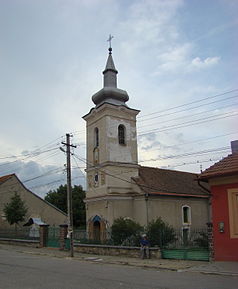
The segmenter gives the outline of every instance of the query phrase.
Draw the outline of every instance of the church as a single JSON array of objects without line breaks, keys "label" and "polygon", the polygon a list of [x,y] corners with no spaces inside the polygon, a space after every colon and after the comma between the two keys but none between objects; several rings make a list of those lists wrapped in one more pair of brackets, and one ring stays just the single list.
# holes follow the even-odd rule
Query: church
[{"label": "church", "polygon": [[205,228],[210,218],[209,191],[199,183],[196,174],[171,170],[140,166],[138,162],[136,118],[140,111],[129,107],[125,104],[129,99],[127,91],[117,88],[117,76],[118,72],[115,67],[110,46],[108,57],[103,75],[103,88],[92,96],[94,107],[82,118],[86,121],[87,143],[87,185],[85,202],[86,206],[87,229],[90,239],[105,240],[114,220],[120,217],[129,218],[145,226],[154,219],[160,217],[169,224],[187,234],[191,228]]}]

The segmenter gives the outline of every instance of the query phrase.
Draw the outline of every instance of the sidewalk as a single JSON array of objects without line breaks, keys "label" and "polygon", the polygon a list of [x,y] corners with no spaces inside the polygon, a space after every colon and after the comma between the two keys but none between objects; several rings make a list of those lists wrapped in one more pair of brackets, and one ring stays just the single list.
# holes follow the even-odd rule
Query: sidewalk
[{"label": "sidewalk", "polygon": [[30,247],[1,244],[0,245],[0,250],[7,250],[14,251],[22,253],[45,256],[48,256],[60,258],[66,258],[74,260],[78,260],[87,262],[124,265],[155,269],[160,270],[170,270],[180,272],[195,272],[207,274],[214,274],[221,275],[234,276],[238,277],[238,262],[209,262],[197,261],[181,260],[159,259],[146,259],[134,258],[122,256],[112,256],[98,255],[84,254],[76,252],[74,254],[74,258],[69,257],[70,254],[69,251],[60,251],[59,249],[49,248],[36,248]]}]

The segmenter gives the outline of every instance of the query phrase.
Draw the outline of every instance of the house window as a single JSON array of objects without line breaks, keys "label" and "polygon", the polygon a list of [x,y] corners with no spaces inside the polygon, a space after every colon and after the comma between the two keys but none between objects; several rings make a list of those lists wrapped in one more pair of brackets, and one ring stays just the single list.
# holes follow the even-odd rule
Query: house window
[{"label": "house window", "polygon": [[99,129],[96,127],[94,131],[94,143],[95,147],[98,147],[99,145]]},{"label": "house window", "polygon": [[186,205],[182,207],[182,217],[183,225],[190,224],[191,224],[191,208],[188,206]]},{"label": "house window", "polygon": [[118,140],[119,144],[123,145],[127,144],[125,142],[125,126],[120,124],[118,127]]},{"label": "house window", "polygon": [[238,188],[233,188],[235,189],[228,189],[228,199],[229,217],[230,233],[230,237],[233,238],[238,238]]}]

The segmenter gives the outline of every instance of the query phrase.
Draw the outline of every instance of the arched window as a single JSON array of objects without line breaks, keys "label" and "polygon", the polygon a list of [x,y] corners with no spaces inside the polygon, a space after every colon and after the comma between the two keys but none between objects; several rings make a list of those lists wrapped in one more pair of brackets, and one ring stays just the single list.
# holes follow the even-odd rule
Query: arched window
[{"label": "arched window", "polygon": [[191,210],[189,206],[185,205],[182,207],[182,218],[183,224],[191,224]]},{"label": "arched window", "polygon": [[121,124],[118,126],[118,140],[119,144],[123,145],[127,144],[125,142],[125,134],[126,136],[125,126]]},{"label": "arched window", "polygon": [[94,140],[95,144],[94,142],[96,148],[97,147],[99,146],[99,129],[96,127],[94,131]]},{"label": "arched window", "polygon": [[98,186],[99,182],[99,176],[97,172],[94,176],[94,185],[97,186]]}]

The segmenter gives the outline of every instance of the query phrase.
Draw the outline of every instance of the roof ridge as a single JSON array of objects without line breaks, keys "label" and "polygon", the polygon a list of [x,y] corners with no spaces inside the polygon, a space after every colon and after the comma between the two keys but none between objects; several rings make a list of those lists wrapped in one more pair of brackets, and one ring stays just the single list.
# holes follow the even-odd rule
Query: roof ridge
[{"label": "roof ridge", "polygon": [[198,175],[198,173],[194,173],[185,171],[181,171],[172,169],[159,168],[155,167],[143,166],[139,166],[142,168],[154,169],[164,171],[175,172],[187,174],[196,175],[194,176]]}]

